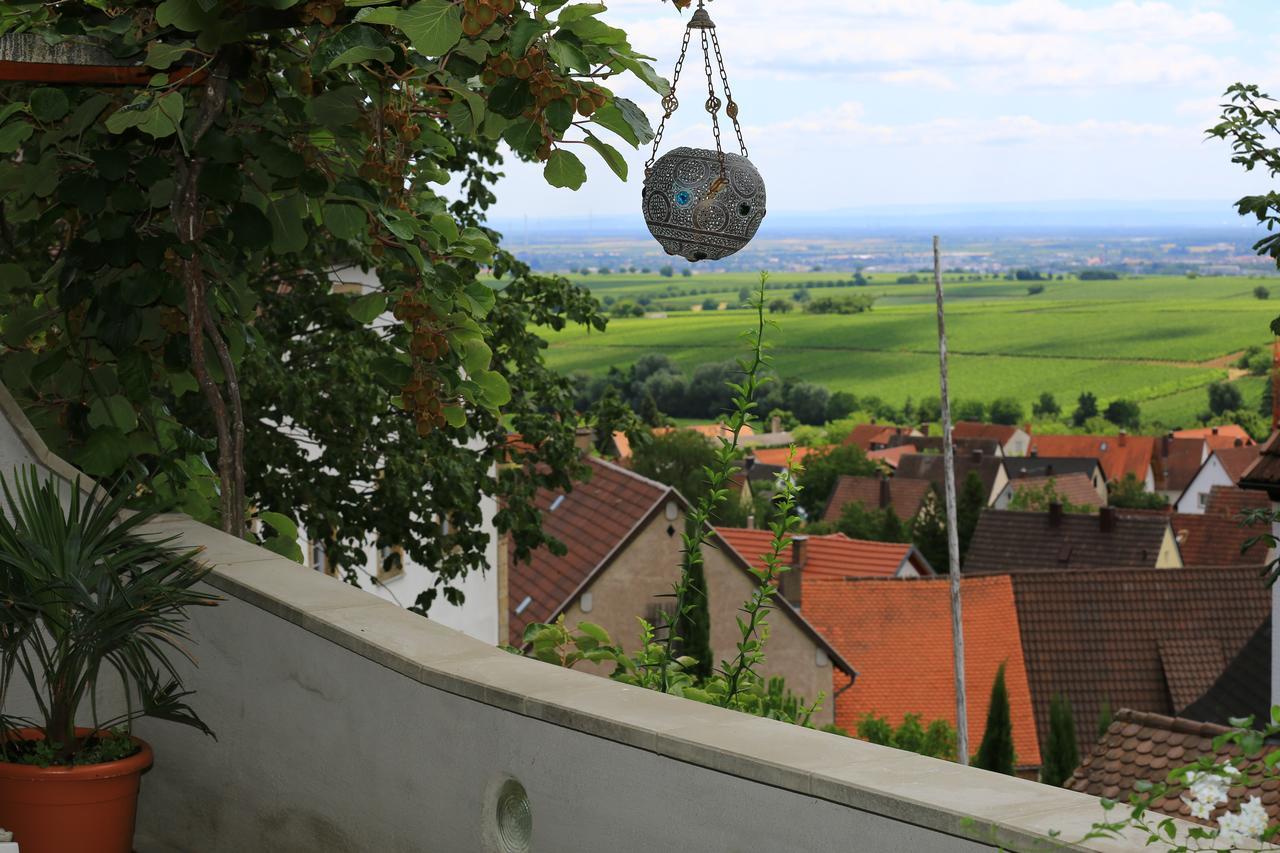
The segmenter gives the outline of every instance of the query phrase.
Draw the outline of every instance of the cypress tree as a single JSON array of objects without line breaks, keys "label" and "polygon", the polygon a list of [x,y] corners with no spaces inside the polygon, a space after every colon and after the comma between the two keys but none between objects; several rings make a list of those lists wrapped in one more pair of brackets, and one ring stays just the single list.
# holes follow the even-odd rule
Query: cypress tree
[{"label": "cypress tree", "polygon": [[905,542],[910,540],[905,527],[892,507],[887,507],[883,513],[883,518],[879,535],[879,541],[888,542]]},{"label": "cypress tree", "polygon": [[1051,697],[1050,714],[1050,727],[1047,747],[1041,772],[1041,781],[1046,784],[1060,786],[1069,778],[1079,763],[1079,754],[1071,707],[1069,701],[1059,693]]},{"label": "cypress tree", "polygon": [[707,679],[712,673],[715,665],[711,648],[709,602],[703,560],[697,559],[690,568],[685,613],[677,616],[676,633],[680,640],[679,653],[694,658],[697,663],[688,671],[699,679]]},{"label": "cypress tree", "polygon": [[977,472],[970,471],[964,481],[959,486],[956,507],[959,547],[962,560],[967,551],[982,511],[987,505],[987,492]]},{"label": "cypress tree", "polygon": [[1105,735],[1111,724],[1113,719],[1112,711],[1109,700],[1104,699],[1098,722],[1098,734],[1099,738]]},{"label": "cypress tree", "polygon": [[992,689],[984,735],[973,763],[977,767],[1010,775],[1014,775],[1015,757],[1010,705],[1005,679],[1005,668],[1002,663],[998,670]]}]

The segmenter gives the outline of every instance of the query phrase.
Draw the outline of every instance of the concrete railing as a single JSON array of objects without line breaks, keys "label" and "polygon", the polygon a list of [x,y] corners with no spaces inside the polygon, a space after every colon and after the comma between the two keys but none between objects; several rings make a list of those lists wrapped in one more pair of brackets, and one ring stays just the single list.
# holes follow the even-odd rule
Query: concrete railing
[{"label": "concrete railing", "polygon": [[[225,601],[192,613],[197,667],[185,667],[193,704],[218,735],[216,741],[187,728],[148,719],[136,731],[155,746],[156,764],[143,782],[136,847],[139,852],[442,851],[547,851],[829,851],[1142,850],[1139,842],[1095,842],[1083,849],[1047,838],[1050,829],[1067,839],[1080,839],[1103,813],[1093,797],[638,689],[508,654],[183,516],[160,517],[148,529],[199,547],[213,568],[208,583]],[[0,423],[0,462],[8,466],[24,457],[67,475],[69,467],[50,455],[0,388],[10,426]]]}]

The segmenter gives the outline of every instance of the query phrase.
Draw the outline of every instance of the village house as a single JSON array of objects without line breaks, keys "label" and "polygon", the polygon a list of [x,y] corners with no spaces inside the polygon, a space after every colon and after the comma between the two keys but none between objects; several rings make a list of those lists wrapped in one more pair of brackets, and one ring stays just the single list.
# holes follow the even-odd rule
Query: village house
[{"label": "village house", "polygon": [[[639,617],[655,622],[669,605],[667,595],[679,576],[687,503],[676,490],[601,459],[586,457],[592,476],[569,491],[540,491],[537,501],[546,531],[566,547],[562,556],[545,547],[538,548],[525,560],[508,559],[504,636],[512,646],[524,646],[523,635],[528,624],[552,622],[563,615],[570,628],[585,620],[603,627],[623,648],[636,649]],[[778,599],[770,621],[769,653],[761,674],[784,677],[788,688],[811,702],[820,694],[830,697],[853,680],[856,670],[784,599]],[[740,639],[735,616],[756,585],[745,557],[713,530],[703,556],[711,620],[711,645],[716,661],[731,655]],[[833,720],[829,707],[814,718],[819,726]]]},{"label": "village house", "polygon": [[1236,486],[1249,466],[1259,457],[1259,447],[1255,444],[1242,444],[1212,451],[1182,491],[1173,501],[1178,513],[1191,514],[1204,512],[1212,488],[1216,486]]},{"label": "village house", "polygon": [[1105,505],[1105,500],[1100,497],[1094,483],[1086,474],[1077,472],[1034,477],[1023,477],[1010,480],[993,505],[993,509],[1006,509],[1020,491],[1039,491],[1051,486],[1054,493],[1067,503],[1075,507],[1097,510]]},{"label": "village house", "polygon": [[1159,438],[1156,445],[1157,451],[1153,472],[1156,492],[1164,497],[1171,504],[1176,502],[1204,464],[1210,453],[1208,444],[1203,438],[1189,437],[1176,437],[1171,433]]},{"label": "village house", "polygon": [[1028,452],[1031,438],[1029,426],[1025,429],[1009,425],[962,421],[953,425],[952,435],[956,439],[990,439],[998,442],[1004,456],[1024,456]]},{"label": "village house", "polygon": [[891,446],[892,439],[896,436],[919,436],[923,434],[915,428],[871,423],[855,425],[842,442],[843,445],[853,445],[857,446],[867,453],[878,450],[883,450]]},{"label": "village house", "polygon": [[1256,443],[1246,430],[1235,424],[1180,430],[1172,431],[1172,436],[1176,438],[1194,438],[1203,439],[1209,446],[1209,450],[1221,450],[1241,444],[1250,445]]},{"label": "village house", "polygon": [[1271,612],[1270,595],[1264,588],[1254,567],[1183,568],[1176,570],[1117,568],[1083,570],[1010,573],[1022,641],[1022,647],[1041,741],[1048,739],[1051,696],[1059,692],[1070,702],[1082,756],[1087,753],[1097,737],[1097,725],[1105,705],[1111,709],[1127,708],[1166,715],[1176,714],[1203,695],[1213,685]]},{"label": "village house", "polygon": [[[836,724],[854,733],[860,720],[867,715],[883,717],[897,727],[907,714],[919,714],[923,726],[938,718],[956,725],[956,708],[949,583],[946,578],[907,580],[805,580],[803,613],[843,654],[858,661],[859,677],[852,687],[836,696]],[[971,752],[975,752],[982,738],[992,687],[999,667],[1005,667],[1018,774],[1035,779],[1044,740],[1037,732],[1010,577],[1002,576],[963,579],[963,624],[965,640],[965,676],[968,694],[968,738]]]},{"label": "village house", "polygon": [[1015,459],[1007,459],[1004,466],[1011,480],[1022,478],[1045,478],[1078,473],[1087,476],[1102,505],[1106,505],[1108,496],[1107,477],[1098,459],[1090,457],[1081,457],[1043,456],[1033,451],[1030,455]]},{"label": "village house", "polygon": [[[856,540],[839,533],[820,535],[787,535],[788,548],[783,557],[791,569],[782,579],[783,594],[798,608],[800,589],[794,588],[800,579],[861,577],[908,578],[934,575],[934,570],[920,552],[911,544]],[[770,530],[718,527],[716,533],[751,565],[759,570],[765,568],[765,556],[770,550],[772,535]]]},{"label": "village house", "polygon": [[1183,567],[1183,562],[1170,522],[1164,514],[1122,513],[1111,507],[1103,507],[1097,515],[1065,514],[1061,505],[1052,505],[1047,512],[1017,512],[1005,510],[986,510],[981,514],[963,564],[965,573],[1024,572],[1050,569],[1141,568],[1173,569]]},{"label": "village house", "polygon": [[838,479],[820,520],[833,524],[839,521],[845,506],[851,503],[858,503],[868,510],[880,510],[891,509],[902,522],[909,523],[915,518],[932,486],[929,480],[908,478],[904,476],[886,477],[868,477],[842,474]]},{"label": "village house", "polygon": [[[957,454],[954,459],[956,488],[961,490],[970,473],[976,473],[982,483],[987,506],[993,504],[1008,483],[1009,478],[1003,459],[986,455],[978,449],[963,455]],[[945,457],[941,454],[913,454],[901,456],[895,477],[929,481],[939,494],[943,494],[945,474]]]},{"label": "village house", "polygon": [[1156,439],[1151,436],[1130,436],[1123,430],[1117,435],[1034,435],[1029,443],[1028,454],[1039,457],[1073,457],[1097,459],[1102,466],[1107,482],[1123,480],[1126,475],[1132,475],[1141,483],[1146,491],[1154,491],[1156,486],[1153,461],[1157,458]]},{"label": "village house", "polygon": [[[906,435],[892,436],[889,449],[896,447],[906,447],[911,452],[942,454],[944,445],[942,436],[933,436],[925,434],[917,436]],[[957,456],[979,450],[986,456],[1001,457],[1005,455],[1001,442],[993,438],[958,438],[953,434],[952,445]]]}]

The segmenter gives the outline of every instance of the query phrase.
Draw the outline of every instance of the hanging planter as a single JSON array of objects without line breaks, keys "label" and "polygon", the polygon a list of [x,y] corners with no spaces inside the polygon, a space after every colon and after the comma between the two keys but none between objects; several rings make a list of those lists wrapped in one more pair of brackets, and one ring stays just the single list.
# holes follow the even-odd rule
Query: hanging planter
[{"label": "hanging planter", "polygon": [[[119,59],[97,44],[72,39],[51,45],[38,36],[30,33],[12,33],[0,36],[0,81],[74,85],[146,86],[157,73],[156,69],[129,59]],[[207,72],[180,65],[166,71],[170,83],[197,84],[207,76]]]},{"label": "hanging planter", "polygon": [[[653,151],[646,165],[643,192],[643,214],[649,230],[668,254],[681,256],[691,261],[718,260],[739,251],[753,238],[766,212],[766,195],[762,177],[750,161],[738,118],[739,107],[733,98],[713,22],[700,1],[687,26],[669,93],[661,100],[664,112],[655,136]],[[711,117],[715,149],[677,148],[658,158],[658,151],[667,119],[677,110],[676,88],[693,31],[699,29],[709,94],[704,105]],[[721,145],[719,115],[722,107],[733,125],[741,155],[724,152]],[[724,94],[723,102],[716,92],[711,59],[713,50]]]}]

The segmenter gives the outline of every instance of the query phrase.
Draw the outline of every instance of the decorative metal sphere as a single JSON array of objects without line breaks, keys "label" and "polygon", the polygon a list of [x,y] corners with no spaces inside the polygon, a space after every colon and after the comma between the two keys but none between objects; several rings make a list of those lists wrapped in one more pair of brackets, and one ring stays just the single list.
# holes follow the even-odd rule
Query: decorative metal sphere
[{"label": "decorative metal sphere", "polygon": [[756,168],[744,157],[726,152],[724,156],[727,180],[720,183],[720,164],[715,150],[680,147],[669,152],[657,160],[646,177],[643,188],[643,214],[650,231],[668,254],[681,256],[691,261],[718,260],[739,251],[753,238],[766,212],[765,184]]}]

